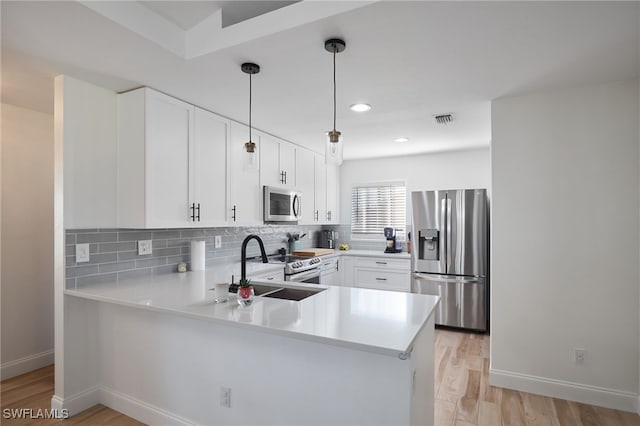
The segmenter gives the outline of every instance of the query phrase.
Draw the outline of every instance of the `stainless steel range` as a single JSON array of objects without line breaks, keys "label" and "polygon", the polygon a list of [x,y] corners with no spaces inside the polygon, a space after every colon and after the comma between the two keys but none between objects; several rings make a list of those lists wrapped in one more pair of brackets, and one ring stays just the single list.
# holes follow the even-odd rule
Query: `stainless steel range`
[{"label": "stainless steel range", "polygon": [[269,256],[269,263],[285,263],[285,280],[289,281],[320,284],[319,283],[321,259],[318,257],[305,257],[290,255],[278,255],[274,256]]}]

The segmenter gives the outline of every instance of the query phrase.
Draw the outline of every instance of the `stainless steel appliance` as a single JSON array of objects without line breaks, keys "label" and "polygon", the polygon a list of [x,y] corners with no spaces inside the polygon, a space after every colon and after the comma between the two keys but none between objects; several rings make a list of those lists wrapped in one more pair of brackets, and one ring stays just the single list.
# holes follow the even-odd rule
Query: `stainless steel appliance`
[{"label": "stainless steel appliance", "polygon": [[386,240],[386,244],[385,253],[398,253],[402,251],[402,250],[396,240],[396,232],[395,228],[389,227],[384,227],[384,233]]},{"label": "stainless steel appliance", "polygon": [[338,232],[329,230],[322,230],[320,238],[319,245],[322,248],[327,248],[334,249],[336,242],[338,238]]},{"label": "stainless steel appliance", "polygon": [[412,230],[413,241],[412,258],[413,277],[412,282],[412,292],[441,296],[441,301],[436,309],[435,318],[436,324],[483,331],[487,331],[488,293],[488,269],[487,198],[485,189],[470,189],[468,190],[455,190],[412,192],[413,219]]},{"label": "stainless steel appliance", "polygon": [[319,284],[320,282],[320,273],[321,259],[318,257],[304,257],[300,256],[277,254],[279,255],[268,256],[269,263],[284,263],[284,269],[285,281]]},{"label": "stainless steel appliance", "polygon": [[278,188],[270,186],[263,186],[264,212],[264,222],[269,223],[297,223],[300,215],[301,202],[301,198],[300,194],[294,191],[287,189]]}]

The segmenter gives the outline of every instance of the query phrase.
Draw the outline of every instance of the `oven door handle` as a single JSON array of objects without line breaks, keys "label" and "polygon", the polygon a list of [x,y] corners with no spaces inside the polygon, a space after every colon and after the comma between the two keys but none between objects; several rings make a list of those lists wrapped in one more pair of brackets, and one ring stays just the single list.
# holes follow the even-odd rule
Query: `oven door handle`
[{"label": "oven door handle", "polygon": [[319,277],[320,273],[320,269],[318,267],[302,272],[288,275],[289,281],[293,281],[300,282],[308,278],[310,278]]}]

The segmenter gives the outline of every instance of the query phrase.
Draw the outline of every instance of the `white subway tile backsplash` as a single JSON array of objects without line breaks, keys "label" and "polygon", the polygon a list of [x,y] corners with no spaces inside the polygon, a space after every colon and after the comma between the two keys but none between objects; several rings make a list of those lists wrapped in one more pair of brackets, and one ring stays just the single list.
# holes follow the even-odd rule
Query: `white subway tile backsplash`
[{"label": "white subway tile backsplash", "polygon": [[[240,261],[240,245],[248,234],[257,234],[263,239],[266,251],[270,254],[282,247],[287,248],[287,233],[308,233],[307,237],[302,240],[302,248],[316,247],[321,226],[272,226],[259,227],[235,227],[184,229],[135,230],[129,229],[96,229],[66,230],[66,288],[134,277],[148,276],[154,274],[176,272],[178,262],[190,262],[190,241],[195,240],[206,240],[206,265],[211,266]],[[75,260],[75,243],[90,243],[90,263],[76,265]],[[136,242],[144,239],[153,239],[153,254],[138,256]],[[259,255],[258,245],[252,242],[248,247],[247,253],[249,257]],[[217,235],[221,235],[223,244],[222,248],[215,248],[213,238]],[[349,234],[345,232],[341,236]]]}]

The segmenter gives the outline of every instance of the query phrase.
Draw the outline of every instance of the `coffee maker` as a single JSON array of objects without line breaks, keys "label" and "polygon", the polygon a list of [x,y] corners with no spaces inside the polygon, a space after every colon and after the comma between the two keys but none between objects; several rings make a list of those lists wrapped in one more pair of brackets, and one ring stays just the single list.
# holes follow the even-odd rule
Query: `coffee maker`
[{"label": "coffee maker", "polygon": [[384,234],[386,238],[386,246],[385,253],[400,253],[402,250],[396,240],[396,232],[395,228],[385,227],[384,230]]},{"label": "coffee maker", "polygon": [[319,245],[320,247],[324,248],[335,249],[336,240],[338,239],[338,231],[324,230],[321,233]]}]

